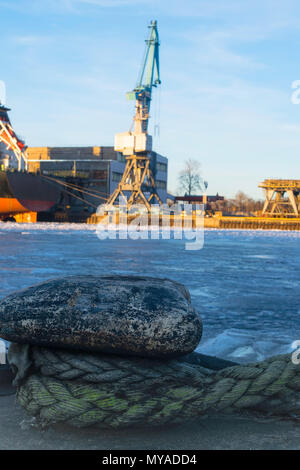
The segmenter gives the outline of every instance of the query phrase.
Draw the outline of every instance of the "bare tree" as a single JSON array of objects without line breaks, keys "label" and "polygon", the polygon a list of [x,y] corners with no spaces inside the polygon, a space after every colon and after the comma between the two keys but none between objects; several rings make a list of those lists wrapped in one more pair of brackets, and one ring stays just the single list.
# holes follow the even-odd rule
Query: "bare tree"
[{"label": "bare tree", "polygon": [[264,204],[262,200],[255,200],[251,198],[241,191],[238,191],[234,198],[226,200],[226,198],[222,203],[222,210],[227,213],[235,215],[239,215],[237,214],[243,215],[250,216],[255,214],[262,210]]},{"label": "bare tree", "polygon": [[248,209],[252,202],[252,200],[242,191],[238,191],[235,196],[233,203],[236,208],[237,211],[243,213],[247,212]]},{"label": "bare tree", "polygon": [[221,200],[212,202],[209,203],[209,208],[214,212],[219,211],[228,216],[233,215],[252,216],[259,215],[262,210],[265,201],[260,200],[256,200],[248,196],[240,190],[233,199],[225,199]]},{"label": "bare tree", "polygon": [[178,177],[179,182],[180,190],[184,192],[184,194],[189,196],[198,190],[201,190],[202,183],[202,179],[200,173],[200,164],[197,160],[189,159],[185,161],[185,166],[183,170],[179,174],[179,179]]}]

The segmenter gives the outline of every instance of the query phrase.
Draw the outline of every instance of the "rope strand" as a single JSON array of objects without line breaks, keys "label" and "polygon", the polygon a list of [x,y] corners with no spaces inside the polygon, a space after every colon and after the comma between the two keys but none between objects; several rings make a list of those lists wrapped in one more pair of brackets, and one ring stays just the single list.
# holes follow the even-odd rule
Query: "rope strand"
[{"label": "rope strand", "polygon": [[116,428],[134,425],[159,425],[167,423],[176,423],[197,418],[204,414],[218,411],[236,413],[246,410],[252,411],[257,410],[276,415],[300,414],[300,366],[293,365],[290,355],[275,356],[262,362],[246,365],[235,365],[215,372],[204,367],[200,364],[189,363],[184,360],[157,360],[60,350],[24,346],[29,361],[26,367],[18,364],[18,357],[22,356],[22,346],[18,345],[14,352],[14,344],[10,351],[10,361],[18,370],[19,379],[17,396],[18,400],[28,413],[37,417],[42,426],[58,423],[67,423],[74,426],[83,427],[94,425],[104,428]]}]

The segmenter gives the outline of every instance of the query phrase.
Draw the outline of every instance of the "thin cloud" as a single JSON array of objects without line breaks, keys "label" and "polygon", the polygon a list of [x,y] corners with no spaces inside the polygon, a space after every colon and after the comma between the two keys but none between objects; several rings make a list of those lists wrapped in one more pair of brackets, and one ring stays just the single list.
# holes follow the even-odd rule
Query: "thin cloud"
[{"label": "thin cloud", "polygon": [[[13,42],[19,45],[27,46],[31,46],[36,44],[40,44],[45,41],[45,38],[41,36],[27,35],[23,35],[25,36],[14,36],[12,39]],[[49,38],[46,39],[49,40]]]},{"label": "thin cloud", "polygon": [[87,4],[99,6],[101,7],[112,8],[118,7],[135,5],[144,3],[150,3],[150,0],[72,0],[70,1],[74,4]]},{"label": "thin cloud", "polygon": [[[241,40],[239,36],[234,35],[232,31],[219,31],[219,30],[207,32],[199,30],[182,33],[181,36],[191,47],[193,49],[191,59],[197,60],[199,62],[204,65],[208,65],[227,66],[241,68],[264,68],[264,64],[245,54],[240,54],[234,51],[235,46],[241,42]],[[244,37],[242,41],[246,41]]]}]

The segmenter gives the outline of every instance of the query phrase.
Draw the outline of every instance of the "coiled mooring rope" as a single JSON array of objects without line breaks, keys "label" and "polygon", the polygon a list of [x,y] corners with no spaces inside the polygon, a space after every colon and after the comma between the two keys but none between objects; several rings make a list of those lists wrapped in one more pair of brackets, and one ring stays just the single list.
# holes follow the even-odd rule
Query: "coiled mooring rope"
[{"label": "coiled mooring rope", "polygon": [[[13,345],[10,354],[11,363],[18,370],[17,379],[18,384],[17,399],[30,415],[36,416],[42,426],[58,423],[67,423],[74,426],[83,427],[94,425],[104,428],[117,428],[135,425],[159,425],[169,423],[179,423],[212,412],[240,412],[244,410],[258,410],[278,415],[300,414],[300,367],[292,363],[290,355],[277,356],[258,363],[234,366],[215,372],[198,365],[179,360],[155,360],[90,353],[49,349],[29,346]],[[17,347],[17,355],[13,350]]]}]

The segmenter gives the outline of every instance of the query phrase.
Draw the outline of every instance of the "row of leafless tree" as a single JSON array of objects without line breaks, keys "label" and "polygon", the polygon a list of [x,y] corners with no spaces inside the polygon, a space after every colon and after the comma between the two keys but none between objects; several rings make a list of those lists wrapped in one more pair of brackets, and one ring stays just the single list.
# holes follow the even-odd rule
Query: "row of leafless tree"
[{"label": "row of leafless tree", "polygon": [[[263,207],[263,200],[255,200],[249,197],[243,192],[239,191],[233,199],[224,199],[224,201],[218,201],[210,203],[210,209],[213,211],[221,211],[225,214],[242,215],[252,215],[261,211]],[[184,169],[180,172],[178,180],[179,180],[179,191],[180,195],[185,195],[202,194],[205,190],[208,184],[202,180],[200,169],[200,165],[198,161],[189,158],[185,163]]]},{"label": "row of leafless tree", "polygon": [[262,210],[264,202],[261,200],[256,200],[248,196],[243,192],[239,191],[234,198],[230,199],[224,199],[224,201],[217,201],[209,204],[212,211],[220,211],[224,214],[231,215],[247,215],[249,216],[258,214]]}]

